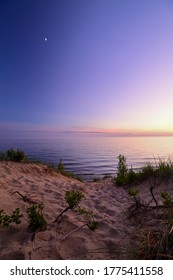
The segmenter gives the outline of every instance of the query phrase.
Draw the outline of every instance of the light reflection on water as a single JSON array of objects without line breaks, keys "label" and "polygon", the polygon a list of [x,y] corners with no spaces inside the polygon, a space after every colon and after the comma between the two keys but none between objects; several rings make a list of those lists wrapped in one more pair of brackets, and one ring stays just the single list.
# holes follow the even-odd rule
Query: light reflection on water
[{"label": "light reflection on water", "polygon": [[51,139],[39,139],[29,140],[25,139],[21,140],[14,139],[0,140],[0,150],[6,150],[10,148],[18,148],[23,149],[28,156],[33,159],[39,159],[51,163],[57,164],[62,157],[66,169],[75,173],[84,179],[90,180],[96,177],[100,177],[104,174],[110,174],[115,175],[117,162],[117,155],[122,154],[126,156],[129,167],[138,168],[142,167],[146,162],[150,162],[159,157],[163,159],[166,159],[173,156],[173,137],[92,137],[68,136]]}]

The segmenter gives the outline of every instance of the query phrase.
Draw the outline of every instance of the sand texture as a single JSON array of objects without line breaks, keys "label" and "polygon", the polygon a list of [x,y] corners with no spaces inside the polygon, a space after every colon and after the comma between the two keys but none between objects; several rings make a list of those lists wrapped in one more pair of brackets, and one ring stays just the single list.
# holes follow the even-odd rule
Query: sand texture
[{"label": "sand texture", "polygon": [[[0,225],[0,259],[47,259],[55,259],[59,260],[64,259],[134,259],[134,251],[137,245],[135,235],[137,232],[139,225],[135,217],[129,218],[129,207],[132,201],[127,192],[127,187],[116,187],[113,183],[111,177],[97,182],[82,182],[59,174],[44,165],[34,164],[28,164],[9,162],[0,162],[0,209],[4,209],[9,215],[17,207],[19,207],[23,216],[21,224],[17,225],[13,223],[8,226]],[[61,211],[68,206],[64,198],[65,192],[73,189],[83,191],[85,197],[81,201],[80,206],[92,210],[98,223],[98,227],[94,232],[85,226],[78,230],[77,229],[85,224],[87,218],[71,210],[67,211],[57,223],[53,222]],[[32,242],[32,233],[28,232],[28,219],[26,211],[29,203],[35,203],[44,202],[44,207],[43,212],[48,224],[47,229],[36,233],[34,240]],[[17,192],[28,198],[25,202]],[[147,199],[144,189],[143,196]]]}]

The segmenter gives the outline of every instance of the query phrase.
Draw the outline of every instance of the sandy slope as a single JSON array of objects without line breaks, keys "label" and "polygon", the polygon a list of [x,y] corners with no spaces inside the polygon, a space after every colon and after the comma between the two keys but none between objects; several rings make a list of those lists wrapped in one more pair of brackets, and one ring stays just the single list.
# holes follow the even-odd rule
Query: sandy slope
[{"label": "sandy slope", "polygon": [[[0,225],[0,259],[125,259],[134,258],[132,254],[135,241],[134,235],[138,225],[133,220],[129,220],[128,216],[130,199],[125,188],[118,188],[114,186],[110,178],[94,183],[81,182],[74,179],[68,178],[56,173],[44,165],[15,163],[11,162],[0,162],[0,209],[4,209],[9,215],[18,206],[23,214],[22,224],[18,225],[12,224],[8,227]],[[78,228],[85,222],[85,218],[70,210],[64,214],[59,223],[53,222],[58,215],[67,205],[64,199],[65,192],[72,189],[81,190],[85,196],[80,205],[94,212],[95,218],[98,222],[98,229],[93,232],[86,227],[72,233],[69,236],[65,237],[68,233]],[[24,202],[17,193],[11,194],[15,191],[18,191],[32,200],[36,202],[44,202],[44,214],[48,223],[47,231],[37,232],[34,241],[31,241],[32,234],[27,231],[28,222],[27,217],[26,210],[28,203]]]}]

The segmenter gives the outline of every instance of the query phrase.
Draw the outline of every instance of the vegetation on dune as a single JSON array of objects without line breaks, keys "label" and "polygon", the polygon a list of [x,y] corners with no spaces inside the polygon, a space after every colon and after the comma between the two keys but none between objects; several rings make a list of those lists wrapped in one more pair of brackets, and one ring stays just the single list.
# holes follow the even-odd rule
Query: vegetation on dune
[{"label": "vegetation on dune", "polygon": [[[79,204],[84,197],[84,194],[80,191],[76,190],[72,189],[74,190],[66,191],[65,196],[65,201],[66,201],[68,205],[58,216],[54,221],[55,222],[57,222],[62,216],[66,211],[70,210],[74,211],[79,214],[85,216],[87,221],[80,227],[75,230],[76,231],[85,226],[87,226],[90,230],[95,231],[93,230],[97,229],[98,223],[95,219],[94,215],[92,211],[82,207],[78,207]],[[70,235],[73,231],[72,230],[66,237]]]},{"label": "vegetation on dune", "polygon": [[[84,197],[84,196],[83,192],[77,190],[71,189],[73,190],[66,191],[65,194],[64,198],[68,205],[58,216],[54,221],[53,223],[59,221],[62,216],[66,211],[71,210],[80,215],[84,216],[86,219],[86,221],[82,223],[82,225],[74,230],[65,235],[63,239],[64,239],[76,231],[79,230],[85,226],[87,226],[90,230],[94,231],[97,227],[98,223],[99,222],[95,221],[94,215],[92,211],[78,206],[81,201]],[[38,203],[39,202],[33,202],[30,198],[25,195],[22,195],[19,191],[15,191],[11,194],[18,194],[19,196],[24,202],[29,204],[29,205],[26,210],[26,211],[28,218],[28,225],[27,230],[32,233],[31,240],[32,242],[35,238],[36,234],[40,231],[45,231],[47,228],[48,223],[45,218],[43,214],[44,205],[42,202]],[[17,225],[21,223],[21,219],[23,216],[23,214],[20,214],[20,208],[16,208],[11,215],[6,214],[6,213],[2,208],[0,211],[0,225],[2,224],[4,226],[8,226],[12,223],[16,223]]]},{"label": "vegetation on dune", "polygon": [[163,181],[171,179],[173,176],[173,163],[169,157],[168,160],[163,160],[159,159],[157,163],[155,159],[155,164],[149,162],[144,165],[145,166],[137,170],[134,170],[131,165],[131,168],[128,168],[128,165],[127,165],[125,156],[124,156],[120,154],[118,157],[117,172],[115,178],[114,176],[114,181],[115,185],[120,186],[130,184],[136,185],[146,180],[153,180],[156,178],[160,183]]},{"label": "vegetation on dune", "polygon": [[[166,184],[170,183],[173,178],[173,163],[170,158],[164,161],[160,159],[152,163],[146,163],[145,166],[138,170],[134,170],[132,167],[128,168],[125,156],[120,154],[118,157],[117,171],[116,175],[113,179],[114,184],[118,187],[124,187],[128,192],[130,204],[128,210],[128,219],[133,219],[132,223],[137,226],[134,233],[135,241],[137,248],[135,252],[135,258],[140,259],[173,259],[173,200],[172,193],[164,192],[160,186],[160,193],[157,188],[163,183]],[[62,238],[65,239],[74,232],[86,226],[93,231],[98,227],[98,223],[95,219],[94,214],[91,210],[79,206],[84,196],[83,192],[73,189],[65,192],[64,198],[67,204],[67,206],[57,217],[52,223],[59,222],[64,213],[70,210],[76,213],[77,217],[82,216],[84,220],[82,220],[82,225],[71,231]],[[28,231],[33,233],[31,240],[33,241],[37,232],[39,231],[46,230],[48,224],[43,214],[44,204],[36,202],[17,191],[15,191],[11,194],[17,194],[24,202],[30,204],[26,211],[28,216]],[[22,215],[19,208],[16,208],[11,214],[7,214],[2,208],[0,211],[0,225],[4,226],[8,226],[12,223],[19,224],[21,223]],[[17,162],[22,162],[26,163],[31,162],[21,149],[15,150],[11,149],[6,152],[0,152],[0,160],[9,160]],[[56,168],[55,164],[48,167],[61,174],[72,177],[70,173],[66,172],[61,158]],[[146,192],[148,192],[148,201],[141,196],[140,184],[145,185]]]},{"label": "vegetation on dune", "polygon": [[[166,208],[168,207],[161,208],[155,209],[150,209],[148,216],[148,221],[143,222],[138,230],[135,235],[136,239],[140,242],[137,250],[136,257],[138,259],[152,259],[169,260],[173,259],[173,245],[172,247],[173,241],[173,207]],[[144,220],[144,215],[143,218]]]},{"label": "vegetation on dune", "polygon": [[66,201],[68,205],[58,216],[55,220],[54,222],[57,222],[62,215],[67,211],[70,210],[68,209],[74,210],[80,202],[84,196],[82,192],[77,190],[72,190],[70,191],[66,191],[65,196],[65,201]]},{"label": "vegetation on dune", "polygon": [[19,224],[21,223],[21,219],[23,215],[21,214],[20,213],[20,209],[18,208],[16,208],[11,215],[7,214],[2,208],[0,211],[0,224],[4,225],[5,226],[9,226],[9,224],[14,223]]},{"label": "vegetation on dune", "polygon": [[0,151],[0,160],[8,160],[16,162],[28,162],[29,160],[27,156],[25,155],[24,151],[19,149],[15,150],[14,149],[10,149],[5,152]]},{"label": "vegetation on dune", "polygon": [[[138,246],[135,253],[137,259],[173,259],[173,199],[170,193],[163,191],[156,195],[156,188],[160,186],[162,183],[167,184],[173,177],[173,162],[169,159],[166,161],[159,160],[156,164],[148,163],[142,168],[135,172],[132,168],[128,169],[126,158],[122,155],[118,156],[119,161],[117,167],[117,175],[114,179],[115,186],[131,186],[128,190],[128,194],[132,199],[132,203],[128,210],[128,215],[129,219],[134,219],[134,223],[137,223],[138,230],[134,234]],[[144,182],[151,198],[148,202],[142,200],[140,196],[140,184]]]},{"label": "vegetation on dune", "polygon": [[[135,170],[132,167],[128,168],[125,156],[120,154],[118,157],[118,160],[116,176],[113,178],[116,185],[119,186],[130,184],[137,184],[142,182],[156,175],[160,180],[169,180],[173,175],[173,162],[169,157],[167,161],[160,160],[154,164],[149,162],[145,164],[141,169]],[[27,155],[25,154],[23,150],[19,149],[13,150],[15,149],[8,149],[6,152],[0,151],[0,161],[4,161],[4,160],[17,162],[30,163],[38,163],[46,165],[50,168],[63,175],[67,177],[74,178],[80,180],[80,178],[73,173],[66,170],[61,157],[57,166],[53,163],[49,164],[40,160],[33,160],[29,159]],[[96,182],[102,179],[95,178],[93,181]],[[106,175],[103,179],[111,177],[111,175]]]},{"label": "vegetation on dune", "polygon": [[78,205],[82,199],[83,197],[84,199],[84,195],[81,191],[75,190],[70,190],[72,191],[67,191],[65,194],[65,199],[69,206],[68,206],[71,210],[78,206]]},{"label": "vegetation on dune", "polygon": [[82,181],[80,178],[73,173],[65,170],[64,164],[62,162],[62,158],[60,158],[60,160],[56,168],[56,166],[54,163],[50,164],[47,163],[37,159],[38,160],[33,160],[29,159],[27,155],[25,154],[23,150],[19,149],[15,150],[13,149],[9,149],[5,152],[0,151],[0,161],[11,161],[15,162],[32,163],[43,164],[47,166],[51,169],[67,177],[76,179],[80,181]]},{"label": "vegetation on dune", "polygon": [[39,231],[43,231],[45,230],[47,226],[47,222],[44,217],[43,214],[43,210],[44,206],[43,203],[38,203],[40,204],[34,204],[27,208],[28,220],[29,220],[28,231],[34,232]]}]

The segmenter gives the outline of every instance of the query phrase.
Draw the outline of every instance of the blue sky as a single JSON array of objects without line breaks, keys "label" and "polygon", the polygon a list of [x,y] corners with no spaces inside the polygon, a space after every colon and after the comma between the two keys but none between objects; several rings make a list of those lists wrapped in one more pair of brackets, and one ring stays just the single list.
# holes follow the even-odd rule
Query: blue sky
[{"label": "blue sky", "polygon": [[6,130],[16,130],[73,131],[106,131],[122,133],[135,132],[173,132],[173,112],[172,108],[173,100],[173,1],[169,0],[14,0],[0,0],[0,7],[0,99],[0,126],[2,133]]}]

